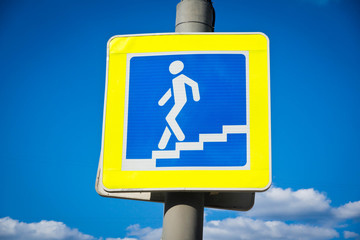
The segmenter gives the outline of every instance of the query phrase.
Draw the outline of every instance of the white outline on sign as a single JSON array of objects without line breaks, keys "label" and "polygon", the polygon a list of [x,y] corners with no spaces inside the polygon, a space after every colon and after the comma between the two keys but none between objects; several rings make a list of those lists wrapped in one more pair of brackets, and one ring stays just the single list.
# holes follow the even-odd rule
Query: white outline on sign
[{"label": "white outline on sign", "polygon": [[[186,52],[172,52],[150,53],[139,53],[127,54],[126,71],[125,105],[124,114],[123,148],[122,157],[122,165],[121,167],[122,171],[144,171],[179,170],[250,170],[250,120],[249,105],[250,107],[249,98],[249,51],[188,51]],[[209,134],[200,134],[199,138],[199,142],[176,142],[176,149],[171,151],[152,151],[152,158],[148,159],[126,159],[128,113],[129,83],[130,61],[132,57],[145,56],[181,55],[187,55],[190,54],[241,54],[245,56],[246,74],[246,119],[247,125],[223,125],[223,133]],[[246,165],[239,167],[224,167],[220,166],[206,167],[156,167],[156,159],[165,158],[180,158],[180,151],[193,150],[202,150],[201,148],[204,142],[227,142],[227,134],[237,134],[239,133],[247,133],[247,158]]]}]

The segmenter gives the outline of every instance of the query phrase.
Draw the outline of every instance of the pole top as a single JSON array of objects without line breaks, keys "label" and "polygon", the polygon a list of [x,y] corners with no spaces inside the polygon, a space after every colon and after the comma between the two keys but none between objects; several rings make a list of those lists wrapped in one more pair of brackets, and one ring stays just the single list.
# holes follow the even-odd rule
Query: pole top
[{"label": "pole top", "polygon": [[177,6],[176,22],[175,31],[178,32],[213,32],[214,30],[215,17],[215,13],[214,9],[210,0],[182,0]]}]

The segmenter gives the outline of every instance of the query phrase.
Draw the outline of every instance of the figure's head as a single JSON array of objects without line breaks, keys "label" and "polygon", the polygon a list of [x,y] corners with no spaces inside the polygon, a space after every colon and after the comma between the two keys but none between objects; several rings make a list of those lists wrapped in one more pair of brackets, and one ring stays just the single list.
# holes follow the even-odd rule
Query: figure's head
[{"label": "figure's head", "polygon": [[182,61],[177,60],[175,61],[174,61],[170,64],[169,69],[170,73],[174,74],[174,75],[179,73],[184,69],[184,65]]}]

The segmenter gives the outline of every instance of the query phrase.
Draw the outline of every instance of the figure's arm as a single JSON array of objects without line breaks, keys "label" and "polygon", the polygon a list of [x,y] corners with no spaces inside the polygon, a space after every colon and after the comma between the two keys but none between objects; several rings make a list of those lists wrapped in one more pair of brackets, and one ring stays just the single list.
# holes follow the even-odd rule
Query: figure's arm
[{"label": "figure's arm", "polygon": [[189,85],[191,87],[192,91],[193,98],[196,102],[200,100],[200,95],[199,90],[198,83],[187,77],[185,77],[185,83]]},{"label": "figure's arm", "polygon": [[160,106],[162,106],[170,99],[171,95],[172,97],[171,88],[169,89],[168,90],[158,102],[159,107]]}]

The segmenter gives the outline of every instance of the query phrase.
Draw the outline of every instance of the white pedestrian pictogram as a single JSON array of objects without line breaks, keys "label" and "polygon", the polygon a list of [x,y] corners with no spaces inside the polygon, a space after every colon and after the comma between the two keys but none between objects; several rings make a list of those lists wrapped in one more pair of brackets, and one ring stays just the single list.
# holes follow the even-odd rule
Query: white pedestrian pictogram
[{"label": "white pedestrian pictogram", "polygon": [[[172,79],[172,90],[170,87],[168,90],[158,102],[159,106],[163,106],[172,96],[172,91],[173,89],[174,101],[174,105],[166,117],[166,121],[176,137],[178,141],[182,141],[185,139],[185,135],[176,121],[176,118],[186,103],[187,99],[185,85],[186,84],[190,86],[192,91],[193,99],[196,102],[200,100],[200,95],[199,90],[198,83],[186,76],[182,74]],[[168,127],[166,126],[158,145],[159,149],[165,149],[171,136],[171,133]],[[177,60],[171,63],[169,67],[169,71],[174,75],[179,74],[184,69],[184,65],[182,61]]]}]

